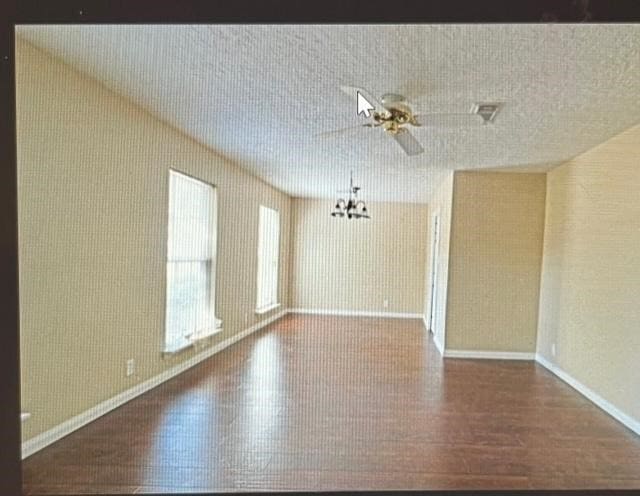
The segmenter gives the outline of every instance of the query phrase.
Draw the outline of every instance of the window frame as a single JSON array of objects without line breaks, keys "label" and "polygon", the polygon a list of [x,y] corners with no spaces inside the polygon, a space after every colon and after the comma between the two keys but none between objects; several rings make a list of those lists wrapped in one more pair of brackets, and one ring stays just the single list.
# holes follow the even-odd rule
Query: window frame
[{"label": "window frame", "polygon": [[[256,290],[256,304],[255,313],[259,315],[269,312],[281,306],[279,299],[280,259],[281,227],[279,210],[259,204],[258,225],[257,259]],[[272,216],[275,221],[276,231],[275,256],[271,253],[264,253],[264,241],[262,237],[264,231],[263,226],[263,220],[268,216]],[[275,274],[275,280],[268,283],[263,280],[264,271],[263,266],[265,259],[269,259],[273,255],[276,263]],[[276,287],[269,290],[273,293],[273,300],[263,304],[262,292],[266,290],[267,285]]]},{"label": "window frame", "polygon": [[[222,321],[217,317],[216,300],[217,246],[218,232],[218,190],[215,185],[189,174],[170,167],[168,177],[168,189],[166,209],[166,236],[165,269],[165,294],[163,338],[163,354],[171,355],[196,345],[203,340],[223,331],[222,326]],[[171,243],[169,236],[169,225],[171,221],[171,179],[172,175],[191,181],[201,186],[205,186],[209,192],[211,201],[210,221],[207,234],[210,250],[208,258],[195,261],[208,265],[208,307],[209,311],[208,318],[210,324],[203,330],[193,332],[183,336],[183,342],[179,343],[168,340],[169,335],[168,320],[170,287],[169,272],[170,264],[185,263],[190,263],[184,260],[169,260],[169,247]]]}]

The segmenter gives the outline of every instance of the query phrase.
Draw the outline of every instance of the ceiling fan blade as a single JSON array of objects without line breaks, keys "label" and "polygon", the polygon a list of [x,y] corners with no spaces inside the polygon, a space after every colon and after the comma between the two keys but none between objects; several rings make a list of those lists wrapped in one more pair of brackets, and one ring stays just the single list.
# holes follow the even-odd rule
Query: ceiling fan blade
[{"label": "ceiling fan blade", "polygon": [[398,132],[391,135],[396,141],[403,149],[407,155],[412,156],[417,155],[423,153],[424,149],[414,136],[410,132],[402,128],[398,130]]},{"label": "ceiling fan blade", "polygon": [[474,126],[482,124],[484,120],[478,114],[466,113],[430,113],[426,114],[419,114],[414,116],[416,123],[421,126],[436,127],[451,127]]},{"label": "ceiling fan blade", "polygon": [[345,85],[341,85],[340,88],[343,92],[349,96],[357,103],[357,96],[358,92],[371,104],[374,106],[374,110],[380,113],[387,112],[387,111],[380,101],[371,93],[365,89],[352,86]]},{"label": "ceiling fan blade", "polygon": [[318,137],[323,138],[331,137],[343,134],[347,132],[362,128],[363,127],[372,127],[372,124],[361,124],[356,126],[352,126],[335,130],[323,132],[314,135],[314,137]]}]

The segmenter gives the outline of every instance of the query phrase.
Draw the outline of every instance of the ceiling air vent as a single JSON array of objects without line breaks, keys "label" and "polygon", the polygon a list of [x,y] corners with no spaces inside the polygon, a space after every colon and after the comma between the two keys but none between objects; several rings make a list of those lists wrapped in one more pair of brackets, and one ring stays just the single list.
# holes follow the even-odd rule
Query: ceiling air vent
[{"label": "ceiling air vent", "polygon": [[502,104],[498,103],[475,103],[472,108],[472,113],[477,114],[481,116],[485,124],[493,122],[497,114],[502,106]]}]

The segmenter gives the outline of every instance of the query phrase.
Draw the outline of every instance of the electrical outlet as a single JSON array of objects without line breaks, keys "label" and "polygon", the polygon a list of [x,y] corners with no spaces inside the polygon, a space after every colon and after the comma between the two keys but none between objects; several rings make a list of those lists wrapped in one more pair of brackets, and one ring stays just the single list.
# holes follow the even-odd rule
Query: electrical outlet
[{"label": "electrical outlet", "polygon": [[555,358],[556,352],[556,345],[554,342],[551,346],[551,350],[552,356],[554,356]]},{"label": "electrical outlet", "polygon": [[388,308],[389,304],[389,300],[388,299],[384,299],[383,302],[383,306],[384,308]]},{"label": "electrical outlet", "polygon": [[128,377],[134,374],[135,372],[135,361],[134,359],[130,359],[126,361],[126,376]]}]

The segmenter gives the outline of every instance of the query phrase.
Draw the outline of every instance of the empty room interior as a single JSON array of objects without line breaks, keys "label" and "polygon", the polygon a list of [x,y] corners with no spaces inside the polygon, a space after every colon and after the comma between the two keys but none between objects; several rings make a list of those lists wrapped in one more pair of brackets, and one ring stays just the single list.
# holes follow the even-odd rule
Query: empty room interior
[{"label": "empty room interior", "polygon": [[640,489],[640,26],[619,24],[450,25],[198,25],[21,25],[16,28],[16,120],[18,195],[21,425],[23,494],[392,489]]}]

